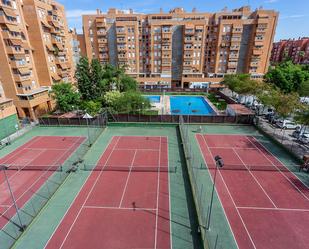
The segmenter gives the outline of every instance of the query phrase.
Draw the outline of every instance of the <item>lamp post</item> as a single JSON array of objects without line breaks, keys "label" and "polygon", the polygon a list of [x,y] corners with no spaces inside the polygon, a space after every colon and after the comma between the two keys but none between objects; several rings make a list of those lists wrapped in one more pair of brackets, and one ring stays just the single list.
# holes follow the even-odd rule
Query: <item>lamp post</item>
[{"label": "lamp post", "polygon": [[0,171],[3,171],[8,187],[13,203],[14,207],[16,211],[17,216],[19,221],[20,226],[19,227],[20,231],[24,231],[26,227],[26,225],[23,225],[19,212],[19,211],[14,194],[13,193],[8,179],[6,171],[8,168],[8,167],[4,165],[0,165]]},{"label": "lamp post", "polygon": [[218,155],[214,157],[214,159],[216,163],[215,168],[214,178],[212,190],[210,206],[208,217],[208,222],[206,228],[208,231],[210,227],[210,225],[211,215],[213,203],[213,200],[215,187],[217,172],[218,168],[222,168],[224,165],[223,159]]},{"label": "lamp post", "polygon": [[92,144],[90,138],[89,122],[90,121],[88,120],[93,118],[90,114],[86,113],[85,114],[83,117],[84,120],[85,118],[87,123],[87,127],[88,137],[89,146],[90,148]]}]

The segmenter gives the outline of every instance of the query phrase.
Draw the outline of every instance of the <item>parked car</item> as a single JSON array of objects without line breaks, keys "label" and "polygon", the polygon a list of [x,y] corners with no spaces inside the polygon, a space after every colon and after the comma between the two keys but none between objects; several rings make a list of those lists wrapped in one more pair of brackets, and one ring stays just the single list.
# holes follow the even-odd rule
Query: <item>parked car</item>
[{"label": "parked car", "polygon": [[299,137],[299,141],[305,144],[309,144],[309,133],[305,133],[303,134]]},{"label": "parked car", "polygon": [[271,113],[268,117],[268,119],[269,123],[274,124],[280,120],[280,117],[277,115],[273,113],[272,115]]},{"label": "parked car", "polygon": [[292,136],[293,137],[298,138],[302,135],[305,134],[309,134],[309,130],[306,131],[306,129],[302,129],[301,127],[297,127],[295,131],[293,131]]},{"label": "parked car", "polygon": [[282,129],[293,129],[300,128],[300,125],[299,125],[294,122],[290,120],[279,120],[276,122],[276,126],[277,126]]}]

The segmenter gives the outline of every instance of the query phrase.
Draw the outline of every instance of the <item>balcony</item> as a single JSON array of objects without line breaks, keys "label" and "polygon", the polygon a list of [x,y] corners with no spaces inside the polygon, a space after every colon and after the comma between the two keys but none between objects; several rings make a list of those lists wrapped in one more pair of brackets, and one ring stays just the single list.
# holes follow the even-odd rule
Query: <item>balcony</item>
[{"label": "balcony", "polygon": [[193,39],[186,37],[185,36],[184,42],[187,43],[193,43]]},{"label": "balcony", "polygon": [[29,64],[27,63],[22,63],[19,61],[11,61],[10,64],[12,68],[16,68],[17,69],[21,68],[25,68],[29,67]]},{"label": "balcony", "polygon": [[97,36],[103,36],[107,35],[107,34],[106,30],[98,30],[97,32]]},{"label": "balcony", "polygon": [[116,28],[116,31],[117,35],[120,34],[125,34],[125,29],[123,28]]},{"label": "balcony", "polygon": [[14,74],[14,80],[17,82],[22,82],[28,80],[30,80],[30,74],[26,75],[16,74]]},{"label": "balcony", "polygon": [[231,54],[230,53],[229,58],[235,59],[239,57],[239,55],[237,54]]},{"label": "balcony", "polygon": [[61,41],[56,39],[57,38],[52,37],[51,40],[52,44],[56,45],[59,50],[63,50],[64,48],[64,47]]},{"label": "balcony", "polygon": [[194,35],[195,33],[194,29],[185,29],[185,35]]},{"label": "balcony", "polygon": [[0,24],[8,24],[17,25],[18,24],[15,20],[11,20],[7,19],[8,18],[4,15],[1,15],[0,18]]},{"label": "balcony", "polygon": [[236,68],[237,67],[237,63],[233,62],[229,62],[228,64],[228,68]]},{"label": "balcony", "polygon": [[262,55],[263,53],[263,49],[253,49],[253,55]]},{"label": "balcony", "polygon": [[250,67],[258,67],[259,66],[259,62],[251,62],[250,65]]},{"label": "balcony", "polygon": [[108,40],[105,38],[99,38],[98,41],[99,45],[103,43],[108,43]]},{"label": "balcony", "polygon": [[23,48],[18,48],[11,46],[7,46],[6,49],[7,47],[7,52],[8,54],[19,55],[24,54],[25,52]]}]

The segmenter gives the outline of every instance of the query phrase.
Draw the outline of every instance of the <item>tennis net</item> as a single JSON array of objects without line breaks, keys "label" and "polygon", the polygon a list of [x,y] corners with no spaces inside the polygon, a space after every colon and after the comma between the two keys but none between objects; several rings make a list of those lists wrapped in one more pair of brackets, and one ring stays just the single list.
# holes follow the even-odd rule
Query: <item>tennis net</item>
[{"label": "tennis net", "polygon": [[63,169],[62,165],[36,165],[18,164],[2,164],[0,165],[6,168],[6,170],[27,171],[63,171]]},{"label": "tennis net", "polygon": [[[261,164],[251,165],[231,164],[225,164],[224,166],[219,169],[223,171],[225,170],[238,171],[236,170],[245,171],[263,171],[280,172],[278,171],[289,172],[287,171],[295,172],[300,171],[301,167],[301,165],[288,165],[276,164],[272,165],[268,164],[265,165]],[[207,164],[207,167],[203,166],[205,169],[215,169],[216,167],[215,163],[209,163],[211,164]]]},{"label": "tennis net", "polygon": [[177,167],[175,166],[168,166],[170,167],[164,166],[122,166],[98,165],[94,165],[84,164],[82,169],[86,171],[111,171],[130,172],[165,172],[176,173]]}]

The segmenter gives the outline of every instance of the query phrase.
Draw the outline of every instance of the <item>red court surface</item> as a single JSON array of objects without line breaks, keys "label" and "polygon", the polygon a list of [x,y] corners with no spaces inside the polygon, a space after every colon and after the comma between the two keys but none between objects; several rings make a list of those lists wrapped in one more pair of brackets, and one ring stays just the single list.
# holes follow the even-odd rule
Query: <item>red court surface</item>
[{"label": "red court surface", "polygon": [[[37,136],[4,157],[0,159],[0,164],[15,168],[16,167],[22,167],[21,170],[7,170],[7,175],[18,207],[21,208],[47,180],[49,176],[53,174],[53,171],[44,171],[44,169],[61,165],[80,145],[85,139],[84,137],[71,137],[49,136]],[[0,171],[0,229],[7,224],[8,220],[14,216],[16,212],[7,184],[4,173]]]},{"label": "red court surface", "polygon": [[[234,236],[240,249],[260,248],[285,249],[300,249],[309,248],[308,224],[309,224],[309,189],[273,155],[261,144],[253,136],[233,135],[196,135],[202,154],[212,176],[214,176],[214,156],[219,155],[223,158],[225,164],[223,168],[218,171],[216,186],[218,194]],[[258,166],[258,170],[249,170],[250,166]],[[235,165],[238,165],[238,169],[235,169]]]},{"label": "red court surface", "polygon": [[[47,249],[66,248],[83,249],[87,248],[96,249],[171,249],[170,233],[169,173],[163,170],[148,172],[136,170],[140,168],[168,168],[168,143],[166,137],[119,136],[114,136],[96,166],[99,171],[92,171],[84,185],[46,246]],[[128,171],[116,170],[117,167],[127,167]]]}]

